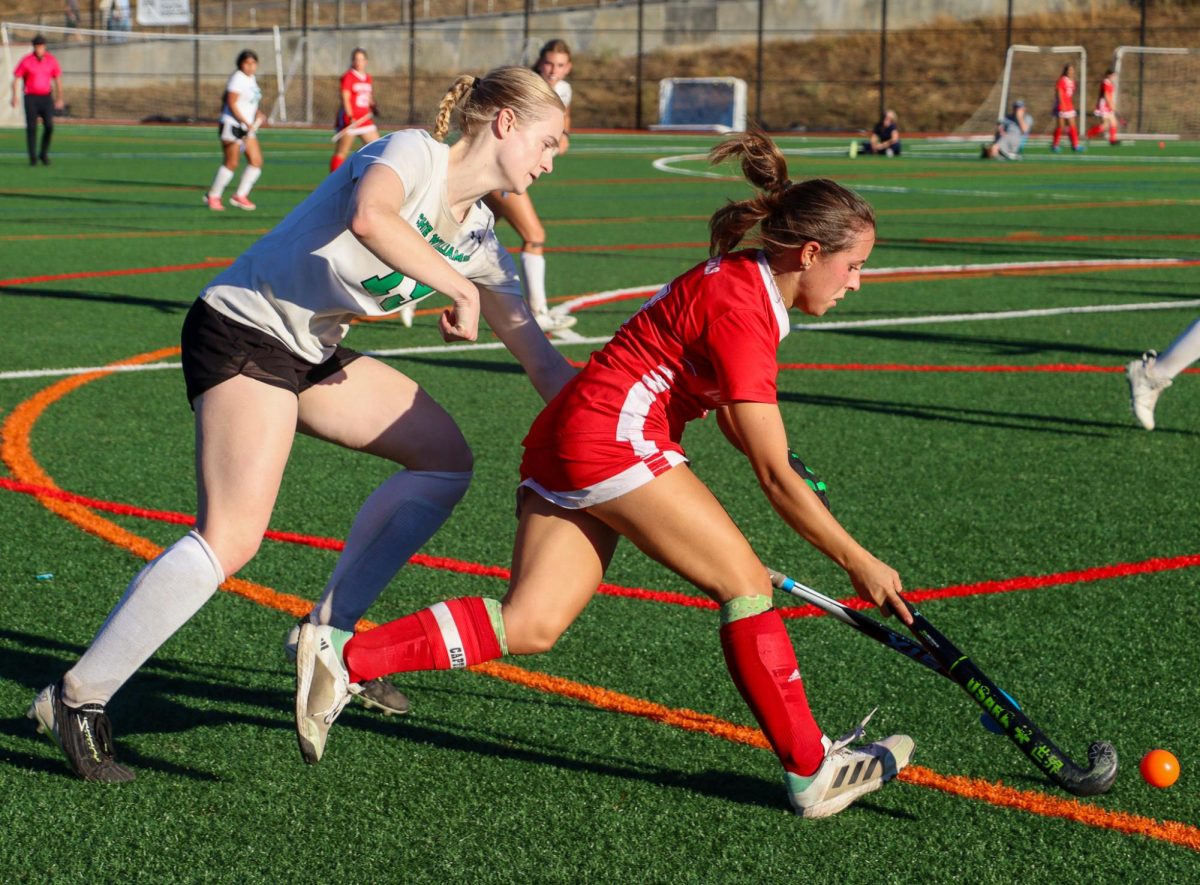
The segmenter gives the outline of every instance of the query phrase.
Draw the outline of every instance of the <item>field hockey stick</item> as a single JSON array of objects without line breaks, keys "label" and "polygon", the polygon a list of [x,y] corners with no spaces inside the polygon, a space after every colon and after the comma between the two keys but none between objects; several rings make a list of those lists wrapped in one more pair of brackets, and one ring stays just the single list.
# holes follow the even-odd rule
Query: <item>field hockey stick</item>
[{"label": "field hockey stick", "polygon": [[909,627],[932,662],[913,655],[911,650],[893,641],[892,636],[904,639],[880,623],[776,572],[769,570],[773,585],[803,598],[866,634],[935,670],[960,685],[1021,751],[1058,786],[1077,796],[1097,795],[1109,791],[1119,770],[1115,747],[1107,741],[1095,741],[1088,747],[1089,764],[1085,769],[1077,764],[1041,731],[981,669],[929,623],[920,611],[903,599],[914,623]]},{"label": "field hockey stick", "polygon": [[374,124],[373,115],[369,115],[353,121],[333,135],[330,140],[334,144],[344,136],[350,133],[357,128],[368,123]]},{"label": "field hockey stick", "polygon": [[917,642],[891,629],[879,621],[845,605],[775,570],[768,569],[771,581],[775,588],[791,594],[820,609],[834,618],[934,671],[949,678],[947,670]]}]

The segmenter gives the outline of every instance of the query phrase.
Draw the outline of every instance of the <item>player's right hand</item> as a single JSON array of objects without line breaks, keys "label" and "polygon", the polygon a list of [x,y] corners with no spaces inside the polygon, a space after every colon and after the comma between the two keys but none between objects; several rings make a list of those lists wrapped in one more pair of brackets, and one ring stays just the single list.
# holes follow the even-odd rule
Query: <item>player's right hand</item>
[{"label": "player's right hand", "polygon": [[474,292],[472,296],[453,297],[453,305],[445,309],[439,319],[439,329],[444,341],[448,343],[459,341],[473,341],[477,340],[480,311],[478,293]]}]

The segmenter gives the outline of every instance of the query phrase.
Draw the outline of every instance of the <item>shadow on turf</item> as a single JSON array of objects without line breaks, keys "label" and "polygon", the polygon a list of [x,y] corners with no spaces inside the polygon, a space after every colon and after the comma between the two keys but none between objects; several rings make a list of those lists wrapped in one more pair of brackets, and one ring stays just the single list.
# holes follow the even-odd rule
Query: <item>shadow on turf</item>
[{"label": "shadow on turf", "polygon": [[[135,676],[128,696],[119,695],[108,708],[114,720],[119,761],[134,768],[199,781],[219,781],[222,775],[139,753],[120,740],[122,735],[159,735],[240,724],[292,732],[290,692],[248,688],[234,680],[211,681],[197,672],[207,670],[217,674],[248,668],[197,665],[155,660]],[[452,751],[648,783],[667,788],[680,788],[715,799],[773,810],[786,806],[780,781],[713,768],[693,773],[590,753],[587,745],[532,745],[526,737],[456,721],[386,717],[351,706],[334,730],[353,729],[372,732],[388,740],[406,740]],[[0,629],[0,679],[28,689],[18,715],[0,719],[0,765],[74,779],[65,762],[24,713],[37,691],[58,677],[84,649],[74,644],[24,632]],[[530,697],[467,688],[443,689],[422,686],[421,693],[467,694],[500,702],[554,707],[588,716],[609,715],[568,700],[542,696]],[[895,817],[903,813],[861,801],[856,807]],[[261,707],[267,712],[260,717],[230,710],[237,706]],[[27,740],[43,747],[31,753],[12,748]],[[260,679],[273,680],[274,668],[251,669]],[[336,765],[336,735],[332,736],[327,766]],[[181,703],[171,698],[183,695],[201,701],[201,705]]]},{"label": "shadow on turf", "polygon": [[[939,405],[930,403],[904,403],[894,400],[875,400],[853,397],[779,392],[779,401],[815,406],[841,408],[870,413],[878,413],[929,421],[934,421],[1074,436],[1103,437],[1113,432],[1145,433],[1130,421],[1114,422],[1089,420],[1024,412],[1013,412]],[[1156,433],[1172,433],[1196,436],[1197,431],[1160,429]]]},{"label": "shadow on turf", "polygon": [[40,288],[33,288],[26,286],[0,286],[0,294],[7,296],[38,298],[51,298],[63,300],[92,302],[139,307],[148,307],[164,313],[184,314],[191,306],[191,301],[146,298],[127,295]]}]

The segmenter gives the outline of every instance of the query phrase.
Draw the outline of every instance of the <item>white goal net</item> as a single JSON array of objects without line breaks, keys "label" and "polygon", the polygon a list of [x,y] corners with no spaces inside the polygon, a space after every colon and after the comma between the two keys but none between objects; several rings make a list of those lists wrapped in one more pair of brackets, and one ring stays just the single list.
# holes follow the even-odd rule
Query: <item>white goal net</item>
[{"label": "white goal net", "polygon": [[1027,110],[1034,118],[1033,132],[1044,133],[1052,131],[1055,125],[1053,110],[1056,83],[1067,63],[1074,65],[1077,88],[1074,98],[1074,106],[1078,113],[1077,125],[1083,130],[1090,108],[1086,103],[1087,69],[1086,50],[1081,46],[1039,46],[1015,44],[1008,48],[1003,72],[980,107],[956,130],[962,133],[993,133],[997,122],[1009,114],[1013,101],[1025,101]]},{"label": "white goal net", "polygon": [[226,81],[235,68],[238,54],[245,49],[253,50],[260,60],[256,78],[263,95],[260,107],[273,123],[289,120],[286,98],[288,81],[283,40],[278,29],[255,34],[168,34],[147,32],[77,29],[10,22],[0,24],[0,59],[10,73],[31,49],[32,38],[40,33],[62,68],[62,81],[68,116],[88,119],[157,122],[178,122],[216,119],[220,112]]},{"label": "white goal net", "polygon": [[707,78],[666,78],[659,82],[659,123],[649,128],[657,130],[704,130],[721,132],[742,131],[746,130],[746,82],[732,77],[711,77]]},{"label": "white goal net", "polygon": [[1195,97],[1200,84],[1200,49],[1121,46],[1115,51],[1113,67],[1116,77],[1114,99],[1122,138],[1171,139],[1200,136],[1200,106]]}]

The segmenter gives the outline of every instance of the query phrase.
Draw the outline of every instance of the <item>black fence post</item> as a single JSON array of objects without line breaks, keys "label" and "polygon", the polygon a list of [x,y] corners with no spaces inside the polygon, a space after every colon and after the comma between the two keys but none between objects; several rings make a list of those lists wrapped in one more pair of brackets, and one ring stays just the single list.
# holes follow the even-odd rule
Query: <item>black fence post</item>
[{"label": "black fence post", "polygon": [[411,125],[416,123],[415,102],[415,4],[416,0],[408,0],[409,23],[408,58],[408,110],[407,121]]},{"label": "black fence post", "polygon": [[755,107],[754,114],[757,125],[765,128],[761,110],[762,102],[764,55],[764,0],[758,0],[757,8],[756,63],[755,99]]},{"label": "black fence post", "polygon": [[193,44],[193,95],[194,103],[193,118],[198,120],[200,116],[201,67],[200,56],[201,42],[198,38],[200,33],[201,21],[200,0],[194,0],[193,17],[193,32],[197,38]]},{"label": "black fence post", "polygon": [[637,0],[636,54],[635,67],[635,128],[639,130],[643,128],[643,101],[642,97],[643,75],[643,54],[644,0]]},{"label": "black fence post", "polygon": [[881,0],[880,52],[879,106],[880,119],[884,114],[886,107],[887,72],[887,28],[888,0]]}]

